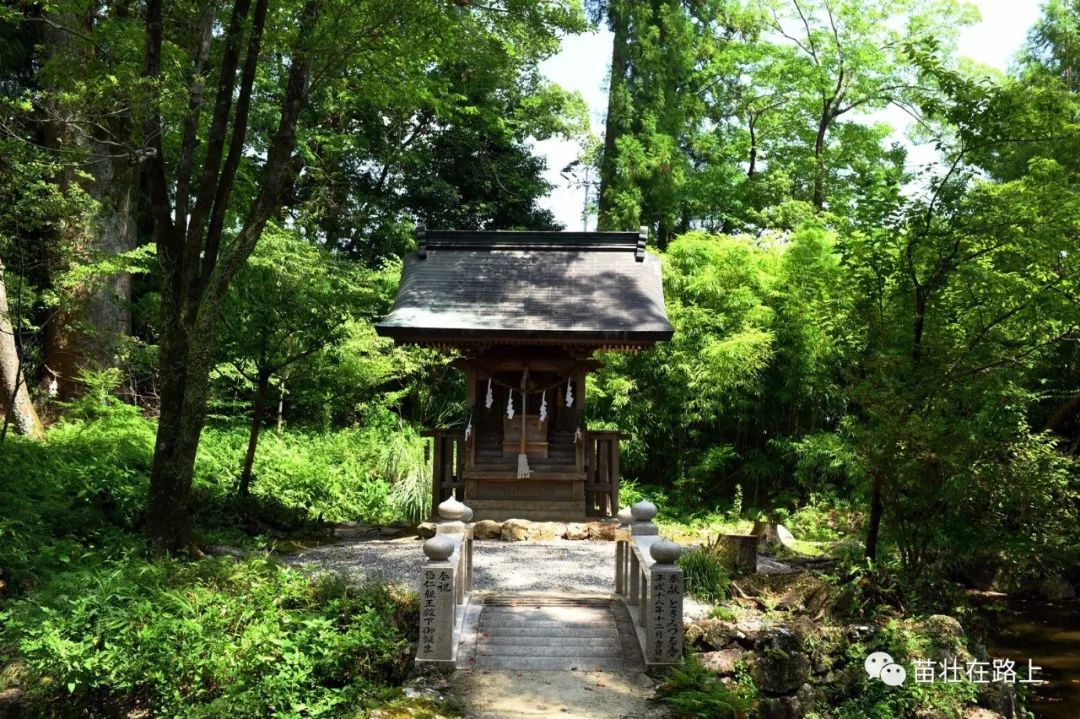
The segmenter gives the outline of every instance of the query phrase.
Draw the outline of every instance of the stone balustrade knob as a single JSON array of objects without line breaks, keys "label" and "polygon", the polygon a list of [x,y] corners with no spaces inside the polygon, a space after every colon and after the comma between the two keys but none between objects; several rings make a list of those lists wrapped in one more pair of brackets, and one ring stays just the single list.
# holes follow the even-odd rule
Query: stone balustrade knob
[{"label": "stone balustrade knob", "polygon": [[633,522],[634,518],[632,511],[629,507],[627,507],[620,510],[617,514],[617,518],[621,526],[627,526]]},{"label": "stone balustrade knob", "polygon": [[467,523],[473,522],[472,521],[474,514],[473,510],[468,506],[463,504],[464,510],[461,519],[462,522]]},{"label": "stone balustrade knob", "polygon": [[656,515],[658,511],[656,505],[651,502],[643,500],[635,504],[631,507],[631,512],[634,520],[638,522],[650,522]]},{"label": "stone balustrade knob", "polygon": [[466,509],[465,505],[452,496],[438,505],[438,513],[441,519],[447,521],[461,521]]},{"label": "stone balustrade knob", "polygon": [[432,561],[445,561],[452,555],[455,549],[455,543],[445,536],[437,535],[424,542],[422,548],[425,555]]},{"label": "stone balustrade knob", "polygon": [[651,545],[650,550],[650,554],[656,563],[666,565],[675,563],[681,554],[681,547],[677,544],[668,540],[659,540]]}]

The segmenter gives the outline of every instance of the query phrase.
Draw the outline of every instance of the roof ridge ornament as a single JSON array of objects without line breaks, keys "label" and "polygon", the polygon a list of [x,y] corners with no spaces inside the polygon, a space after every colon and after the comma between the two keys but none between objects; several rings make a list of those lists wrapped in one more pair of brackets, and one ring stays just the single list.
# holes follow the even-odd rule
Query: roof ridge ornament
[{"label": "roof ridge ornament", "polygon": [[649,228],[645,225],[639,226],[637,245],[635,249],[635,260],[638,262],[643,262],[645,258],[645,251],[649,232]]}]

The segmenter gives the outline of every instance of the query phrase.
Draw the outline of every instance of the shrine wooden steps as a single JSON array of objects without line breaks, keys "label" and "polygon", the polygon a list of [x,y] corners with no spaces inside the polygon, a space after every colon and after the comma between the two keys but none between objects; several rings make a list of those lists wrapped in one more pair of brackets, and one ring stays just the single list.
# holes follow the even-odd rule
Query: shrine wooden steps
[{"label": "shrine wooden steps", "polygon": [[459,668],[487,670],[525,671],[639,672],[644,669],[631,618],[621,603],[602,596],[534,595],[492,595],[474,597],[465,619],[457,663]]}]

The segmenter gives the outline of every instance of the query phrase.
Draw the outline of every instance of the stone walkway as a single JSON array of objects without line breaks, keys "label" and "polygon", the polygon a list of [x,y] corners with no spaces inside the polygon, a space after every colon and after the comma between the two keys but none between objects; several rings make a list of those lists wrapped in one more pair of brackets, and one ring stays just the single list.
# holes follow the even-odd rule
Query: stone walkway
[{"label": "stone walkway", "polygon": [[[512,593],[545,592],[587,594],[605,594],[613,591],[615,543],[610,541],[566,540],[511,542],[484,540],[474,543],[474,586],[477,591],[487,590]],[[350,539],[307,549],[284,558],[290,564],[337,572],[358,581],[374,576],[418,588],[423,557],[420,540],[410,537],[395,539]],[[688,620],[705,616],[709,608],[687,597],[684,602],[684,615]]]}]

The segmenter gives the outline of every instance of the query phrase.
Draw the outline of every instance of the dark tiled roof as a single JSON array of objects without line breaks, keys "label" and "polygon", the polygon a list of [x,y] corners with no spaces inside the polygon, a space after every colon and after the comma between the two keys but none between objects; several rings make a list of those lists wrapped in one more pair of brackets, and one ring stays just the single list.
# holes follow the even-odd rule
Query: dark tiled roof
[{"label": "dark tiled roof", "polygon": [[670,339],[673,331],[665,312],[659,258],[644,252],[644,238],[637,233],[429,231],[420,235],[418,252],[406,258],[401,283],[393,311],[376,326],[378,333],[404,341],[504,340],[508,341],[557,340],[603,344],[622,342],[638,344]]}]

